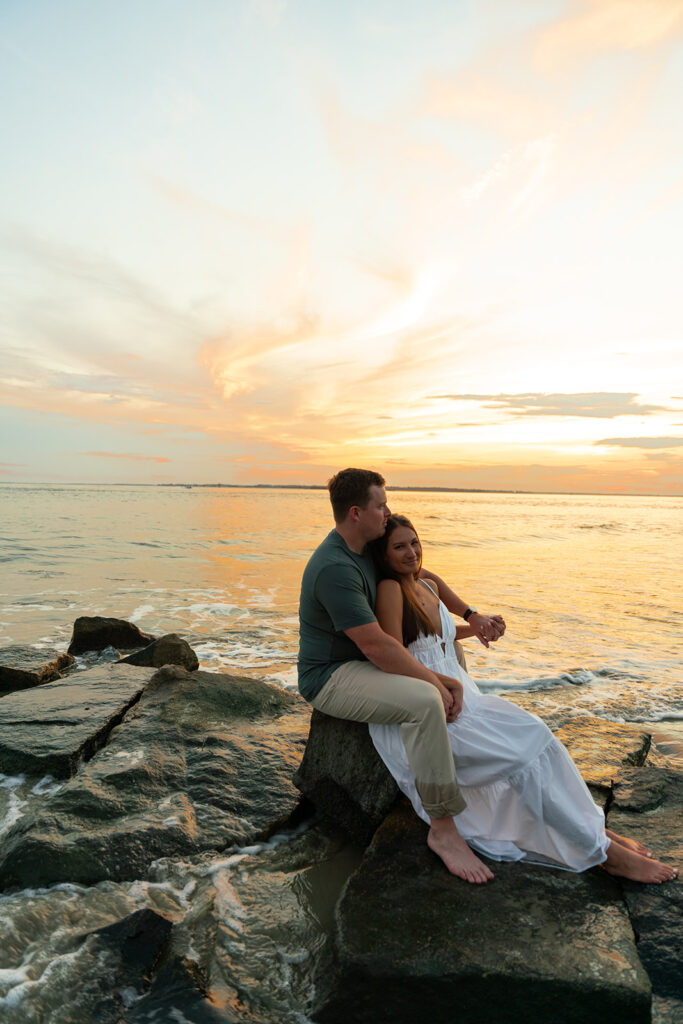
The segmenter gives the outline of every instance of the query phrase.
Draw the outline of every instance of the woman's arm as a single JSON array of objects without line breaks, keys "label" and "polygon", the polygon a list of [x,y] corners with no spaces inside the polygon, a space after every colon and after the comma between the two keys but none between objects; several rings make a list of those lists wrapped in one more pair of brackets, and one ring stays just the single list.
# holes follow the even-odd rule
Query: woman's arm
[{"label": "woman's arm", "polygon": [[[488,647],[490,642],[498,640],[505,632],[506,624],[501,615],[486,615],[475,611],[467,620],[466,627],[470,632],[460,632],[461,626],[457,626],[456,633],[457,640],[468,636],[476,636],[484,646]],[[428,579],[436,585],[440,598],[451,613],[462,618],[469,607],[441,578],[431,571],[422,568],[419,573],[420,577]]]},{"label": "woman's arm", "polygon": [[378,583],[375,613],[379,624],[384,632],[392,636],[403,645],[402,619],[403,615],[403,599],[400,584],[395,580],[387,579]]}]

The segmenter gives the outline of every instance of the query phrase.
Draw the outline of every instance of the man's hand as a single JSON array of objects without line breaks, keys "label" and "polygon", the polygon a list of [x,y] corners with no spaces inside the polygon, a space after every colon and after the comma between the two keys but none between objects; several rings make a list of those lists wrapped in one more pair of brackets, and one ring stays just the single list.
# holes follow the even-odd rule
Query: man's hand
[{"label": "man's hand", "polygon": [[438,679],[448,695],[450,702],[450,707],[447,707],[444,700],[447,722],[451,722],[455,720],[462,711],[463,701],[463,688],[461,682],[454,678],[437,673]]},{"label": "man's hand", "polygon": [[[454,710],[454,700],[453,695],[450,689],[443,684],[442,680],[434,684],[438,690],[443,703],[447,722],[453,722],[457,714]],[[447,678],[439,676],[439,680]]]},{"label": "man's hand", "polygon": [[504,619],[499,615],[486,615],[477,612],[472,614],[467,621],[468,626],[472,629],[473,633],[485,647],[489,647],[489,642],[495,642],[503,636],[506,626]]}]

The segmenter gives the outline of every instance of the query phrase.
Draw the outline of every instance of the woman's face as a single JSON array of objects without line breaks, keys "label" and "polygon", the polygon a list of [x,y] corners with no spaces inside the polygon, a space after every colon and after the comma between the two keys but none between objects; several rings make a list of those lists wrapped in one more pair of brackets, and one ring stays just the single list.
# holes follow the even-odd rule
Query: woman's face
[{"label": "woman's face", "polygon": [[421,548],[419,540],[415,532],[408,527],[398,526],[391,534],[388,540],[385,557],[388,567],[394,572],[400,575],[414,575],[420,567],[421,553]]}]

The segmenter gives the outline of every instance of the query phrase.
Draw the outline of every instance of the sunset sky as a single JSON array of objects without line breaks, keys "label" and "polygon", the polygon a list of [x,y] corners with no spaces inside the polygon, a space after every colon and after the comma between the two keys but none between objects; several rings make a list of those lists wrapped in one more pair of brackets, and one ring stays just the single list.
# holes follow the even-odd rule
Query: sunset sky
[{"label": "sunset sky", "polygon": [[0,166],[0,481],[322,483],[346,464],[376,467],[395,485],[683,494],[683,0],[198,0],[49,0],[7,0],[0,8],[1,157]]}]

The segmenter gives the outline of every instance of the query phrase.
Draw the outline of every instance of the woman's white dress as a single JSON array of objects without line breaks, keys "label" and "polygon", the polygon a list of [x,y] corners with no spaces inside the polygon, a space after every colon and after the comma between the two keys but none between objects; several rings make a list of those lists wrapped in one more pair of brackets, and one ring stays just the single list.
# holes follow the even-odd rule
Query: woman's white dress
[{"label": "woman's white dress", "polygon": [[[460,832],[472,848],[495,860],[521,860],[580,872],[605,860],[609,840],[605,836],[604,813],[595,803],[566,749],[539,718],[498,697],[483,694],[459,664],[454,650],[455,624],[444,604],[440,602],[441,636],[421,636],[407,648],[418,661],[434,671],[460,679],[464,691],[463,710],[455,721],[447,725],[459,785],[467,806],[454,820]],[[404,748],[399,725],[372,724],[368,726],[375,747],[403,793],[409,798],[417,814],[428,823]]]}]

